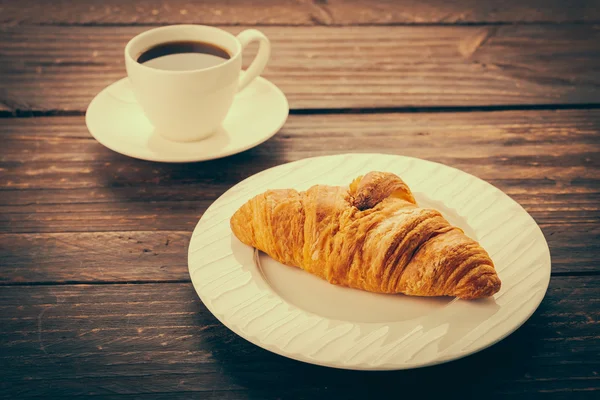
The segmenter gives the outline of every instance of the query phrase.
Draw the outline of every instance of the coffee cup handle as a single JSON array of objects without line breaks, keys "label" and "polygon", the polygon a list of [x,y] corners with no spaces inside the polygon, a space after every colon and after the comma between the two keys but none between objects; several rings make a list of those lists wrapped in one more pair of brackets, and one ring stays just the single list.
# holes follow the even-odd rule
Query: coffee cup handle
[{"label": "coffee cup handle", "polygon": [[251,64],[240,79],[239,82],[238,91],[242,90],[257,77],[261,74],[269,60],[270,57],[271,47],[269,39],[260,31],[253,29],[248,29],[237,35],[237,39],[241,42],[242,52],[247,45],[254,41],[259,41],[259,48],[257,54]]}]

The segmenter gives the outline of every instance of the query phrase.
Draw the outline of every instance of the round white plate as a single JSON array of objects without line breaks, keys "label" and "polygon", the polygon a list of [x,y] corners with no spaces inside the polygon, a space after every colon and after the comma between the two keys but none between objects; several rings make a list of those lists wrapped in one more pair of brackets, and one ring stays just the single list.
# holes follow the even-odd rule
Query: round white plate
[{"label": "round white plate", "polygon": [[[404,369],[436,364],[466,356],[494,344],[514,331],[529,318],[541,302],[549,283],[551,267],[549,250],[541,230],[525,210],[497,188],[465,172],[436,163],[408,157],[377,154],[348,154],[307,159],[275,167],[250,177],[232,188],[211,205],[196,226],[189,248],[189,269],[194,287],[207,308],[226,326],[250,342],[281,355],[310,363],[340,368],[374,370]],[[371,293],[332,285],[297,268],[285,266],[239,242],[231,232],[229,222],[231,216],[246,201],[267,189],[290,188],[305,190],[314,184],[347,185],[357,176],[373,170],[393,172],[406,181],[421,206],[436,208],[453,224],[461,228],[488,251],[494,262],[502,283],[502,290],[490,299],[470,301],[447,298],[425,298]]]},{"label": "round white plate", "polygon": [[232,106],[221,128],[213,135],[200,141],[183,143],[170,141],[157,134],[134,98],[128,78],[124,78],[112,84],[100,92],[91,102],[86,113],[86,124],[93,137],[99,142],[113,151],[132,157],[146,160],[164,162],[191,162],[215,159],[242,152],[260,144],[272,137],[285,124],[289,111],[287,99],[279,88],[265,78],[259,77],[236,96]]}]

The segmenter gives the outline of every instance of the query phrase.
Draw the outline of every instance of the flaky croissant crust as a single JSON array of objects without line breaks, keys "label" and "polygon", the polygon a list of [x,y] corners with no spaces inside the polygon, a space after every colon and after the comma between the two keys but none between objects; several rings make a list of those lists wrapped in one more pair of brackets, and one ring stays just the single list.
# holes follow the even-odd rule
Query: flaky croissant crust
[{"label": "flaky croissant crust", "polygon": [[419,208],[407,185],[395,174],[380,172],[371,172],[363,177],[358,177],[347,187],[316,185],[303,192],[290,189],[267,191],[248,201],[231,217],[231,228],[236,237],[244,243],[257,248],[283,264],[299,267],[332,283],[379,293],[400,293],[419,296],[454,296],[465,299],[473,299],[490,296],[499,291],[501,284],[489,255],[478,243],[465,235],[462,230],[449,224],[437,210]]}]

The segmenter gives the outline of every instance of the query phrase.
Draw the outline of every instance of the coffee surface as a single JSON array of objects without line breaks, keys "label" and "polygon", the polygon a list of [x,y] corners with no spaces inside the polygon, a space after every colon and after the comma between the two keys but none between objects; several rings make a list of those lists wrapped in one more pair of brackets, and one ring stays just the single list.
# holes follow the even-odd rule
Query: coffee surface
[{"label": "coffee surface", "polygon": [[168,42],[157,45],[141,53],[137,58],[137,62],[153,68],[166,70],[179,71],[202,69],[209,68],[220,64],[231,58],[231,55],[224,49],[214,44],[205,42],[195,41],[178,41],[174,42]]}]

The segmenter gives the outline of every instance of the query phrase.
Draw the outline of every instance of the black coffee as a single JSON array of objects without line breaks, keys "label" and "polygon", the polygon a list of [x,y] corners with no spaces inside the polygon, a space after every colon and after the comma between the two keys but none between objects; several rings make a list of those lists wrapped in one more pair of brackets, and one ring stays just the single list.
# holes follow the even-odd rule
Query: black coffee
[{"label": "black coffee", "polygon": [[178,41],[174,42],[168,42],[157,45],[145,51],[138,56],[137,62],[158,69],[179,71],[203,69],[215,66],[220,64],[231,58],[231,55],[224,49],[213,44],[199,41]]}]

